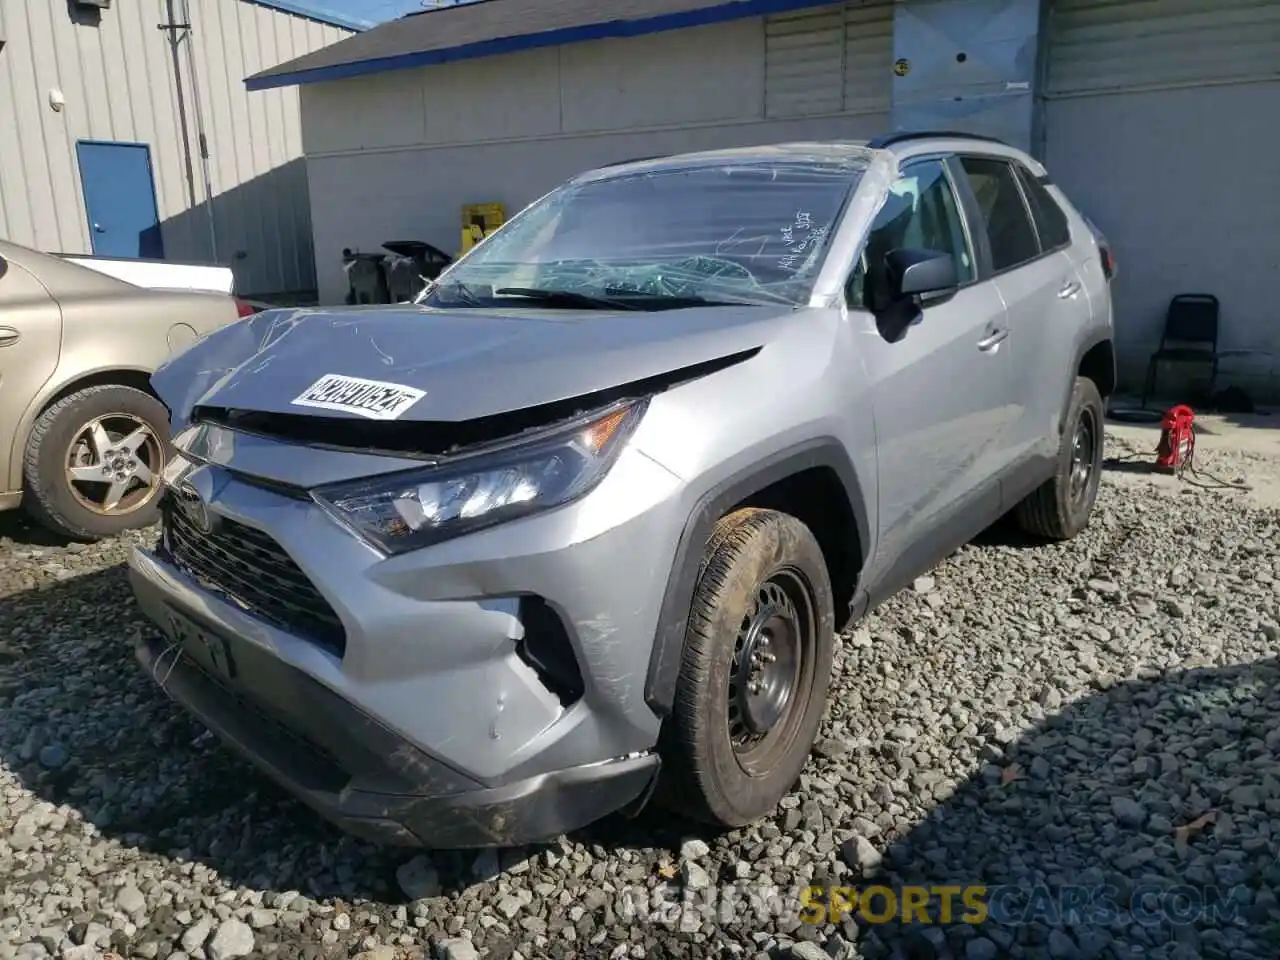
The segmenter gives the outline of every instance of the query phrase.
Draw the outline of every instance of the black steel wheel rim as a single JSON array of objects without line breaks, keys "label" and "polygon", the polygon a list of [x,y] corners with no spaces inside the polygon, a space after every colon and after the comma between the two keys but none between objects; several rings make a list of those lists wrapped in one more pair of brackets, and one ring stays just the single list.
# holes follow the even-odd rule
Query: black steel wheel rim
[{"label": "black steel wheel rim", "polygon": [[727,715],[729,735],[736,759],[748,774],[767,774],[775,756],[787,749],[804,712],[811,682],[816,644],[816,622],[810,590],[797,571],[784,568],[763,582],[753,595],[751,606],[741,621],[730,666]]},{"label": "black steel wheel rim", "polygon": [[1096,467],[1098,444],[1099,440],[1096,421],[1092,411],[1084,408],[1078,418],[1072,440],[1069,489],[1072,502],[1077,505],[1083,502],[1088,494]]}]

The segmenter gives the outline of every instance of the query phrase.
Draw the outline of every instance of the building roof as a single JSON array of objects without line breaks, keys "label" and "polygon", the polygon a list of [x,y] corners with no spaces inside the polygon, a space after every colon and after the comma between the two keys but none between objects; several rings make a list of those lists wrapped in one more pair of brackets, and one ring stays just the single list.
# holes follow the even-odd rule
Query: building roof
[{"label": "building roof", "polygon": [[477,0],[415,13],[381,25],[248,78],[245,85],[251,90],[306,84],[514,52],[522,50],[603,39],[638,36],[823,5],[832,0]]},{"label": "building roof", "polygon": [[357,32],[363,32],[373,25],[372,21],[354,19],[325,9],[322,4],[313,3],[309,0],[244,0],[256,5],[291,14],[325,24]]}]

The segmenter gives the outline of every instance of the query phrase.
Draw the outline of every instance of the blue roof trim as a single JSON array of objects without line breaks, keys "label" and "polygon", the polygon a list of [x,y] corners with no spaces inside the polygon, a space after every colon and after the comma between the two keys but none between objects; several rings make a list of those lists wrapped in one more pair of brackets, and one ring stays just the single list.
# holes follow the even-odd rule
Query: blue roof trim
[{"label": "blue roof trim", "polygon": [[324,24],[362,33],[373,26],[374,22],[354,19],[313,6],[300,0],[245,0],[249,3],[312,20]]},{"label": "blue roof trim", "polygon": [[[487,57],[543,47],[564,45],[604,39],[635,37],[826,5],[832,0],[728,0],[720,4],[682,12],[632,20],[618,20],[564,28],[525,35],[499,38],[448,48],[404,54],[263,77],[251,77],[244,82],[250,91],[322,82],[463,60]],[[431,16],[430,12],[417,16]]]}]

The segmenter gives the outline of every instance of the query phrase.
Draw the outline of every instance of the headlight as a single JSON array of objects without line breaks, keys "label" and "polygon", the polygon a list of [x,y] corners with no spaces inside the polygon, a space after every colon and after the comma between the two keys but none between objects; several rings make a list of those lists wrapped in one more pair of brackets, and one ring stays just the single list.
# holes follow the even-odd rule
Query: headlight
[{"label": "headlight", "polygon": [[610,407],[566,425],[421,470],[330,486],[313,491],[313,498],[333,516],[385,554],[398,554],[569,502],[586,494],[601,481],[625,444],[646,405],[643,401]]}]

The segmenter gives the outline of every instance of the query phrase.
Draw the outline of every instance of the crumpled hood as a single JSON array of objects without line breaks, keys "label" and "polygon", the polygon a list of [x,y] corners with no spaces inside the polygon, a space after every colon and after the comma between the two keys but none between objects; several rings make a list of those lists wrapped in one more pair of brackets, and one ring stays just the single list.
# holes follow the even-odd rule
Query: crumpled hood
[{"label": "crumpled hood", "polygon": [[171,412],[175,431],[188,424],[193,407],[205,406],[271,413],[391,420],[459,422],[586,395],[760,347],[795,311],[784,306],[729,306],[643,312],[598,312],[530,309],[494,310],[471,308],[449,310],[407,305],[333,309],[280,309],[266,311],[212,333],[154,373],[152,384]]}]

